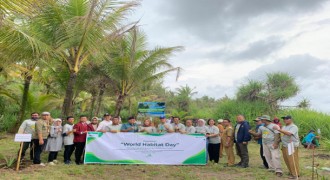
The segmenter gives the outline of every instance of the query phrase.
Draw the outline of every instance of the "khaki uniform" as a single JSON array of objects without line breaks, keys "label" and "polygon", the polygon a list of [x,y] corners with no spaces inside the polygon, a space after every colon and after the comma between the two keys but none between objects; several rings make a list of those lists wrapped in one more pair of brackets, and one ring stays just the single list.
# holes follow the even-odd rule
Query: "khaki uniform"
[{"label": "khaki uniform", "polygon": [[[218,124],[217,127],[219,128],[220,134],[219,135],[221,139],[224,133],[224,127],[220,124]],[[219,155],[221,159],[223,156],[223,150],[224,146],[222,142],[220,145],[220,150]]]},{"label": "khaki uniform", "polygon": [[39,133],[41,133],[43,139],[47,139],[49,135],[50,131],[49,131],[50,129],[49,122],[45,120],[40,119],[36,122],[35,127],[35,133],[33,135],[33,139],[39,139],[38,134]]},{"label": "khaki uniform", "polygon": [[[233,147],[234,143],[233,136],[234,132],[232,127],[230,126],[229,126],[225,128],[223,132],[222,139],[222,143],[224,148],[227,155],[227,160],[228,166],[231,166],[235,164],[235,157]],[[231,137],[230,138],[229,146],[227,147],[225,146],[227,141],[227,137]]]}]

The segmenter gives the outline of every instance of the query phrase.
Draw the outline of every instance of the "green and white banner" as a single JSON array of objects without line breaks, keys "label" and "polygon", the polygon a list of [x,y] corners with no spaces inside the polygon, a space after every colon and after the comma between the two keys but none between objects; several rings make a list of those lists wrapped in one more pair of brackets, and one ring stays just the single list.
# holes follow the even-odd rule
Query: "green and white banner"
[{"label": "green and white banner", "polygon": [[89,164],[95,163],[100,164],[153,164],[176,165],[206,165],[206,137],[202,134],[181,134],[177,133],[159,134],[129,133],[112,133],[92,132],[88,132],[86,144],[84,163]]}]

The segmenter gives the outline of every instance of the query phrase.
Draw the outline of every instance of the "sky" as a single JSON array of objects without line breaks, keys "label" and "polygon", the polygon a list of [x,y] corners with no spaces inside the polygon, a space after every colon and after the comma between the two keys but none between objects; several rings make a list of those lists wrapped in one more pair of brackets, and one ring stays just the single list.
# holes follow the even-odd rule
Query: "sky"
[{"label": "sky", "polygon": [[293,76],[300,87],[300,91],[297,96],[282,103],[284,105],[295,105],[304,98],[310,100],[312,108],[324,112],[330,113],[330,1],[324,0],[201,0],[142,0],[140,6],[136,8],[131,18],[132,21],[139,20],[139,24],[148,37],[149,47],[162,46],[166,47],[173,46],[184,46],[184,51],[175,54],[169,61],[174,65],[184,69],[178,81],[175,80],[175,73],[168,75],[164,81],[164,87],[173,91],[178,87],[187,85],[195,89],[199,93],[194,97],[200,97],[206,95],[216,98],[220,98],[224,96],[234,97],[238,87],[250,80],[264,80],[267,73],[278,72],[285,72]]}]

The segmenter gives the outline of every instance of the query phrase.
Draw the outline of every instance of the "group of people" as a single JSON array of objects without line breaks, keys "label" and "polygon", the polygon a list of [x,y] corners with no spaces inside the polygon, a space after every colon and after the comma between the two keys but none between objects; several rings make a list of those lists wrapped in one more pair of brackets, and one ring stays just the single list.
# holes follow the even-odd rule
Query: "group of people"
[{"label": "group of people", "polygon": [[[74,117],[70,116],[66,118],[66,123],[63,123],[61,119],[52,119],[49,112],[43,112],[40,119],[38,113],[35,112],[31,114],[31,119],[25,120],[20,127],[18,133],[23,134],[32,134],[32,141],[23,143],[22,158],[24,158],[26,150],[30,147],[30,157],[34,164],[46,165],[41,162],[40,156],[43,151],[49,152],[48,159],[48,165],[55,165],[57,162],[57,155],[64,144],[64,164],[71,164],[71,156],[75,151],[75,163],[78,165],[83,163],[83,153],[85,148],[87,132],[92,131],[116,133],[121,132],[169,133],[175,133],[190,134],[194,133],[205,134],[207,141],[206,146],[208,153],[208,159],[216,164],[223,155],[223,151],[225,151],[227,158],[226,166],[230,167],[233,166],[243,168],[247,168],[249,164],[248,144],[252,136],[260,145],[260,155],[264,165],[269,171],[274,171],[277,176],[282,176],[283,172],[281,166],[280,149],[282,149],[282,154],[285,162],[289,170],[291,179],[296,179],[299,175],[298,151],[299,141],[298,128],[293,122],[291,116],[287,116],[283,117],[285,126],[281,127],[278,119],[274,122],[266,115],[258,117],[254,120],[257,128],[253,131],[243,115],[237,115],[234,127],[230,119],[221,119],[216,122],[213,118],[206,121],[202,119],[198,119],[195,127],[193,120],[186,120],[184,125],[180,122],[180,118],[174,116],[170,121],[163,116],[160,117],[160,122],[156,125],[151,119],[147,119],[141,124],[137,123],[134,117],[128,118],[128,123],[121,123],[120,117],[112,117],[109,113],[104,114],[103,120],[99,123],[99,119],[95,117],[88,121],[88,117],[83,115],[79,117],[79,122],[74,125]],[[240,158],[239,162],[235,164],[234,145],[236,149],[237,154]],[[293,144],[293,151],[289,152],[288,147]],[[282,148],[279,147],[282,142]]]}]

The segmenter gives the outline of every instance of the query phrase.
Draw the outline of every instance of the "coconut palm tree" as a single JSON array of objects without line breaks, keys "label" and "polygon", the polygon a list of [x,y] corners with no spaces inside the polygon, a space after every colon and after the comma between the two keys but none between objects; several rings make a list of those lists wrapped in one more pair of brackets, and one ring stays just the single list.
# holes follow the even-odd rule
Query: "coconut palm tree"
[{"label": "coconut palm tree", "polygon": [[169,73],[174,71],[179,72],[180,68],[178,67],[174,67],[169,62],[169,57],[175,52],[182,50],[182,47],[171,47],[167,48],[157,47],[151,50],[146,49],[146,35],[137,28],[139,27],[134,27],[126,34],[116,41],[113,45],[112,49],[114,49],[104,64],[102,70],[104,74],[113,80],[115,90],[117,95],[115,111],[115,116],[119,115],[124,102],[127,97],[147,86],[154,81],[162,78]]}]

